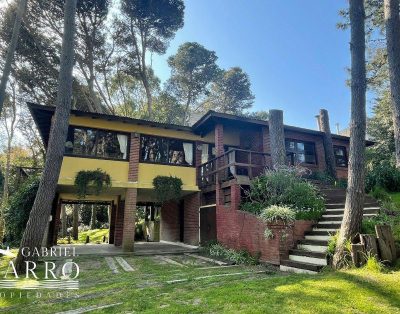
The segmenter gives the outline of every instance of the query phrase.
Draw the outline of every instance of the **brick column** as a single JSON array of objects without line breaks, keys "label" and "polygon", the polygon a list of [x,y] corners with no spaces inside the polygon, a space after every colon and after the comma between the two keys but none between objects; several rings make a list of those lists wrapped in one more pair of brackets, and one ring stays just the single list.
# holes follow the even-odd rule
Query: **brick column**
[{"label": "brick column", "polygon": [[[135,225],[136,212],[137,190],[136,188],[128,188],[126,192],[124,213],[123,218],[123,232],[122,247],[124,251],[128,252],[132,252],[134,249]],[[136,133],[131,133],[130,144],[130,148],[128,178],[128,182],[137,182],[138,178],[139,156],[140,140],[140,136]]]},{"label": "brick column", "polygon": [[[217,157],[223,154],[224,152],[224,137],[223,126],[222,124],[219,124],[215,125],[215,141],[216,155]],[[221,187],[219,181],[219,177],[217,173],[216,182],[216,205],[224,205],[223,195]],[[216,165],[217,167],[221,164],[220,163]],[[223,162],[222,160],[221,163]]]},{"label": "brick column", "polygon": [[241,199],[241,188],[239,184],[232,184],[230,188],[231,188],[231,206],[230,206],[232,210],[239,210]]}]

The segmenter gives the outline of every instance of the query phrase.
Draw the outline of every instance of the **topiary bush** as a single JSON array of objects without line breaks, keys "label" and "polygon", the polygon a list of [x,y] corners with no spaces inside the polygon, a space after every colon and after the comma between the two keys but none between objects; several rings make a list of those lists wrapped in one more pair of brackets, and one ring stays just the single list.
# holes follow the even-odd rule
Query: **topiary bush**
[{"label": "topiary bush", "polygon": [[6,207],[4,212],[5,226],[5,231],[4,240],[7,244],[11,246],[18,245],[22,238],[23,233],[29,218],[29,215],[33,205],[39,185],[40,181],[40,177],[30,177],[24,182],[16,192],[12,194],[9,200],[9,203]]},{"label": "topiary bush", "polygon": [[104,171],[100,169],[95,169],[97,170],[79,171],[76,176],[74,184],[77,189],[77,194],[79,198],[85,198],[88,193],[89,185],[93,186],[95,194],[97,195],[106,187],[111,187],[111,179],[109,175]]},{"label": "topiary bush", "polygon": [[252,212],[253,214],[260,215],[264,209],[273,205],[277,205],[291,208],[296,214],[296,219],[301,219],[314,220],[320,218],[325,208],[324,199],[319,193],[316,187],[302,178],[294,167],[286,167],[275,170],[267,170],[264,175],[258,177],[252,180],[249,191],[247,192],[247,200],[241,205],[241,209],[245,211]]},{"label": "topiary bush", "polygon": [[181,179],[176,177],[168,176],[158,176],[153,179],[153,183],[155,195],[156,198],[159,203],[163,203],[170,200],[174,200],[179,199],[182,193],[182,187],[183,183]]}]

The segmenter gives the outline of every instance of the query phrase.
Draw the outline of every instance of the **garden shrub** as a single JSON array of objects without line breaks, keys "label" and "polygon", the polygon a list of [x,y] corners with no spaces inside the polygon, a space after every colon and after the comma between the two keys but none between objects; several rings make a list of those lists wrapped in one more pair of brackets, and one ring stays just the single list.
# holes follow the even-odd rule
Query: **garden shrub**
[{"label": "garden shrub", "polygon": [[380,187],[386,190],[391,192],[400,191],[400,172],[395,166],[392,162],[385,160],[377,164],[371,165],[369,169],[367,169],[366,176],[366,191],[369,192],[375,187]]},{"label": "garden shrub", "polygon": [[183,182],[180,178],[171,176],[158,176],[153,179],[153,183],[155,195],[159,203],[163,203],[166,201],[179,199],[181,195]]},{"label": "garden shrub", "polygon": [[16,192],[12,194],[9,200],[9,203],[6,207],[4,212],[5,224],[5,231],[4,240],[7,244],[11,246],[16,245],[20,242],[29,217],[30,212],[34,203],[36,195],[39,185],[40,181],[40,177],[30,177],[22,184]]},{"label": "garden shrub", "polygon": [[301,177],[296,168],[292,167],[284,167],[276,170],[268,170],[262,175],[252,180],[249,191],[247,193],[247,201],[241,205],[241,209],[257,215],[261,214],[264,209],[274,205],[289,207],[296,213],[296,218],[314,220],[320,218],[325,207],[324,200],[319,194],[316,187]]},{"label": "garden shrub", "polygon": [[380,186],[374,186],[369,194],[373,197],[378,200],[385,201],[390,201],[390,199],[391,199],[389,194],[385,189]]},{"label": "garden shrub", "polygon": [[85,171],[83,170],[78,172],[75,178],[74,184],[77,189],[77,194],[79,198],[85,198],[88,193],[89,185],[93,185],[94,191],[96,195],[99,195],[102,190],[106,187],[111,187],[111,179],[109,175],[104,171],[98,168],[99,169]]},{"label": "garden shrub", "polygon": [[264,210],[260,215],[260,216],[265,222],[269,223],[273,223],[282,222],[285,224],[289,224],[293,223],[296,218],[296,214],[294,210],[288,207],[275,205],[271,205],[265,209]]},{"label": "garden shrub", "polygon": [[206,253],[214,257],[223,259],[231,262],[237,264],[246,264],[255,265],[259,263],[260,255],[253,256],[246,251],[242,250],[237,251],[233,249],[229,249],[218,243],[214,242],[205,247]]}]

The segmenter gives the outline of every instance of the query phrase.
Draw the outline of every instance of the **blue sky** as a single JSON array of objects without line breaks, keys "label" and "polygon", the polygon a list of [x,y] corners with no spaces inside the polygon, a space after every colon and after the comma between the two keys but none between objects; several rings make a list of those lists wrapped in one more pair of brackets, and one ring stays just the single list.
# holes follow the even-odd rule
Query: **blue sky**
[{"label": "blue sky", "polygon": [[255,99],[254,110],[266,110],[275,108],[284,110],[284,123],[303,127],[316,128],[315,116],[321,107],[329,110],[332,131],[336,130],[335,123],[339,123],[341,128],[347,127],[350,114],[350,92],[344,81],[348,78],[346,68],[350,66],[349,32],[336,29],[336,24],[340,19],[338,11],[348,5],[347,0],[287,0],[283,1],[261,0],[186,0],[185,26],[178,31],[165,56],[153,56],[153,67],[158,76],[164,81],[169,77],[170,73],[166,60],[171,55],[175,53],[179,45],[187,41],[196,41],[217,53],[219,65],[223,68],[239,66],[249,74]]}]

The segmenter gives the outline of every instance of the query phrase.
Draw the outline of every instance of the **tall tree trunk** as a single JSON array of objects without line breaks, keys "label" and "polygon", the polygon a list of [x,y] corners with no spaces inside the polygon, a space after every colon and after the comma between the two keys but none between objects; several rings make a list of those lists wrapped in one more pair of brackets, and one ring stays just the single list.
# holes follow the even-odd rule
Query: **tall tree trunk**
[{"label": "tall tree trunk", "polygon": [[6,89],[9,77],[11,71],[11,67],[15,51],[17,46],[20,30],[22,19],[25,13],[27,4],[27,0],[20,0],[18,6],[14,23],[12,37],[7,51],[5,63],[1,80],[0,85],[0,117],[2,112],[4,102],[6,95]]},{"label": "tall tree trunk", "polygon": [[389,70],[390,81],[391,97],[393,112],[394,133],[395,145],[396,167],[400,169],[400,29],[399,6],[399,0],[384,0],[384,12],[386,31],[387,52],[388,56]]},{"label": "tall tree trunk", "polygon": [[280,166],[285,165],[286,159],[286,154],[284,133],[283,114],[283,110],[269,110],[269,129],[271,152],[272,165],[275,169]]},{"label": "tall tree trunk", "polygon": [[[35,249],[40,249],[42,241],[55,194],[60,171],[64,152],[64,145],[67,136],[71,106],[72,88],[72,73],[74,61],[75,16],[77,0],[69,0],[65,1],[64,12],[64,32],[62,44],[62,51],[60,61],[60,69],[58,81],[58,90],[56,108],[51,128],[45,165],[37,193],[21,243],[20,248],[28,247],[31,252]],[[21,254],[23,250],[19,250],[16,262],[16,266],[19,271],[23,271],[26,259],[34,260],[38,257],[26,257]]]},{"label": "tall tree trunk", "polygon": [[[152,117],[152,96],[150,84],[149,84],[147,75],[146,73],[142,73],[141,77],[142,77],[143,86],[144,86],[146,94],[147,102],[147,106],[148,118],[151,119]],[[146,71],[145,69],[144,71]]]},{"label": "tall tree trunk", "polygon": [[78,204],[74,204],[73,207],[73,221],[72,236],[74,240],[78,240],[78,236],[79,218],[79,206]]},{"label": "tall tree trunk", "polygon": [[95,205],[92,205],[91,208],[91,219],[90,226],[91,230],[96,229],[96,221],[97,209]]},{"label": "tall tree trunk", "polygon": [[67,235],[67,219],[66,210],[66,206],[65,204],[61,204],[61,224],[62,228],[61,229],[62,236],[64,239]]},{"label": "tall tree trunk", "polygon": [[327,169],[328,174],[334,178],[338,177],[337,176],[336,171],[336,164],[334,154],[332,138],[330,127],[328,111],[325,109],[321,109],[320,111],[319,120],[320,130],[325,133],[324,134],[323,139],[324,144],[325,158]]},{"label": "tall tree trunk", "polygon": [[348,177],[348,183],[343,221],[342,222],[336,251],[334,256],[333,263],[336,268],[341,267],[345,252],[344,243],[360,231],[363,215],[363,210],[365,187],[365,146],[366,124],[366,75],[365,52],[365,21],[364,0],[350,0],[350,9],[351,41],[350,45],[351,51],[351,112],[350,135],[350,147]]}]

